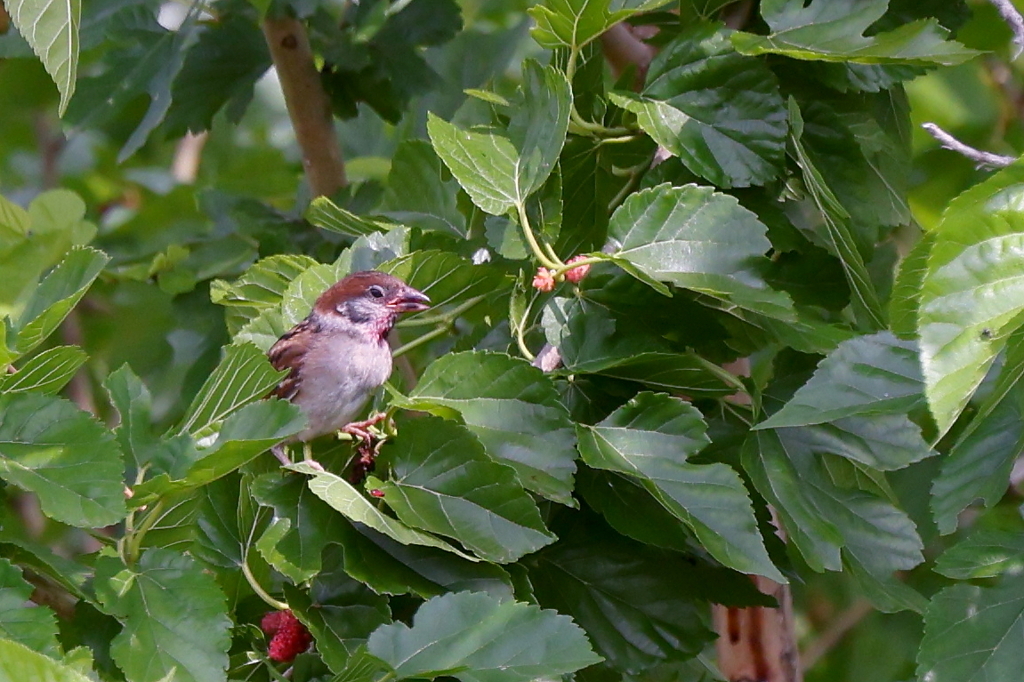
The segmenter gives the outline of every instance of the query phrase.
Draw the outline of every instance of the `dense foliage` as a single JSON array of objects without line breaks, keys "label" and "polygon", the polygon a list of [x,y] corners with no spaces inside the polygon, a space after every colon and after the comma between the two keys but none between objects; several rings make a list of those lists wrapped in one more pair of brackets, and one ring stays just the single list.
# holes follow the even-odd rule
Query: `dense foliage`
[{"label": "dense foliage", "polygon": [[[2,0],[12,24],[0,23],[0,351],[0,577],[0,679],[197,680],[391,680],[448,676],[471,682],[716,679],[711,606],[775,605],[748,576],[791,585],[807,680],[1018,681],[1024,612],[1023,529],[1013,468],[1024,446],[1024,166],[987,171],[934,144],[915,124],[932,119],[972,142],[1006,154],[1018,140],[1021,75],[1011,66],[1010,31],[990,4],[939,0],[545,0],[535,6],[513,0],[218,0],[180,5],[153,0]],[[264,353],[326,287],[349,272],[374,268],[395,274],[431,297],[433,309],[401,321],[395,335],[396,372],[373,406],[389,415],[375,471],[352,477],[353,442],[322,438],[312,449],[325,472],[301,463],[284,468],[266,451],[304,428],[297,407],[265,396],[281,377]],[[348,183],[334,194],[312,198],[261,24],[285,16],[301,20],[338,128]],[[615,61],[623,46],[642,56]]]}]

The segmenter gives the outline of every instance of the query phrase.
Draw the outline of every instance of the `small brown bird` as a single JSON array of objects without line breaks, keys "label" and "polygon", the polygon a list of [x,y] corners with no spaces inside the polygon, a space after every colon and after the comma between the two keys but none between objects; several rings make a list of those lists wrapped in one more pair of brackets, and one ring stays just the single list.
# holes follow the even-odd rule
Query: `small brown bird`
[{"label": "small brown bird", "polygon": [[[344,431],[366,440],[366,429],[381,417],[357,423],[351,423],[375,390],[387,380],[392,371],[392,353],[387,337],[400,313],[422,311],[429,307],[429,298],[393,276],[377,271],[365,271],[351,274],[329,288],[316,300],[309,315],[281,337],[268,352],[270,362],[276,369],[290,372],[270,394],[291,401],[301,408],[307,419],[307,427],[291,440],[305,442],[323,435]],[[291,463],[282,447],[274,448],[274,454],[285,464]]]}]

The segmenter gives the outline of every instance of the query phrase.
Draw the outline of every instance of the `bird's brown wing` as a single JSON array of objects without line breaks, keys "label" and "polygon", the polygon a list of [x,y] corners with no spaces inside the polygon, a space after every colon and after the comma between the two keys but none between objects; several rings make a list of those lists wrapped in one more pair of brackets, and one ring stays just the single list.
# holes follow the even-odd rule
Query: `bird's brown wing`
[{"label": "bird's brown wing", "polygon": [[306,318],[279,338],[268,352],[268,358],[273,367],[278,370],[290,369],[289,374],[271,391],[270,395],[288,400],[294,399],[300,388],[298,379],[300,367],[303,359],[304,344],[298,342],[298,338],[314,332],[310,320]]}]

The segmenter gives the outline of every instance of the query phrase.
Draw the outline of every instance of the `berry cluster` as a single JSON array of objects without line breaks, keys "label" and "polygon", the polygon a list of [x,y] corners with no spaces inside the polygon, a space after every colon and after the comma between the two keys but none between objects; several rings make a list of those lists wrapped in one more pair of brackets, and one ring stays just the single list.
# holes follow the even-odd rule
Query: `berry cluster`
[{"label": "berry cluster", "polygon": [[271,638],[268,648],[268,654],[271,660],[279,662],[290,662],[299,654],[305,651],[312,642],[312,636],[303,624],[297,620],[290,610],[271,612],[265,615],[261,621],[261,628]]},{"label": "berry cluster", "polygon": [[[542,292],[549,292],[553,290],[556,282],[552,271],[544,267],[539,267],[531,285],[536,289]],[[584,264],[565,271],[564,277],[571,282],[578,283],[586,276],[590,269],[590,264]],[[586,256],[578,255],[568,259],[567,264],[578,262],[586,258]]]}]

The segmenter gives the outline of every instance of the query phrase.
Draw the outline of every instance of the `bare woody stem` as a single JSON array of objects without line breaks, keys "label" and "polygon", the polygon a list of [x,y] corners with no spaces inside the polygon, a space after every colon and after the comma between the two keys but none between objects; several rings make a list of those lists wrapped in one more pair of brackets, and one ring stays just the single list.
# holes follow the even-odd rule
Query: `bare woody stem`
[{"label": "bare woody stem", "polygon": [[1015,47],[1013,55],[1013,59],[1019,57],[1024,48],[1024,18],[1021,14],[1014,6],[1010,0],[989,0],[991,4],[995,6],[1002,18],[1008,24],[1014,34],[1013,43]]},{"label": "bare woody stem", "polygon": [[334,128],[330,105],[314,63],[306,29],[299,20],[288,17],[268,18],[263,21],[263,30],[281,85],[288,111],[302,155],[304,169],[314,196],[330,196],[346,185],[345,171],[340,149]]},{"label": "bare woody stem", "polygon": [[942,147],[958,153],[975,162],[978,167],[986,167],[999,168],[1009,166],[1017,160],[1013,157],[1001,155],[976,149],[958,140],[934,123],[925,123],[921,126],[940,143]]}]

